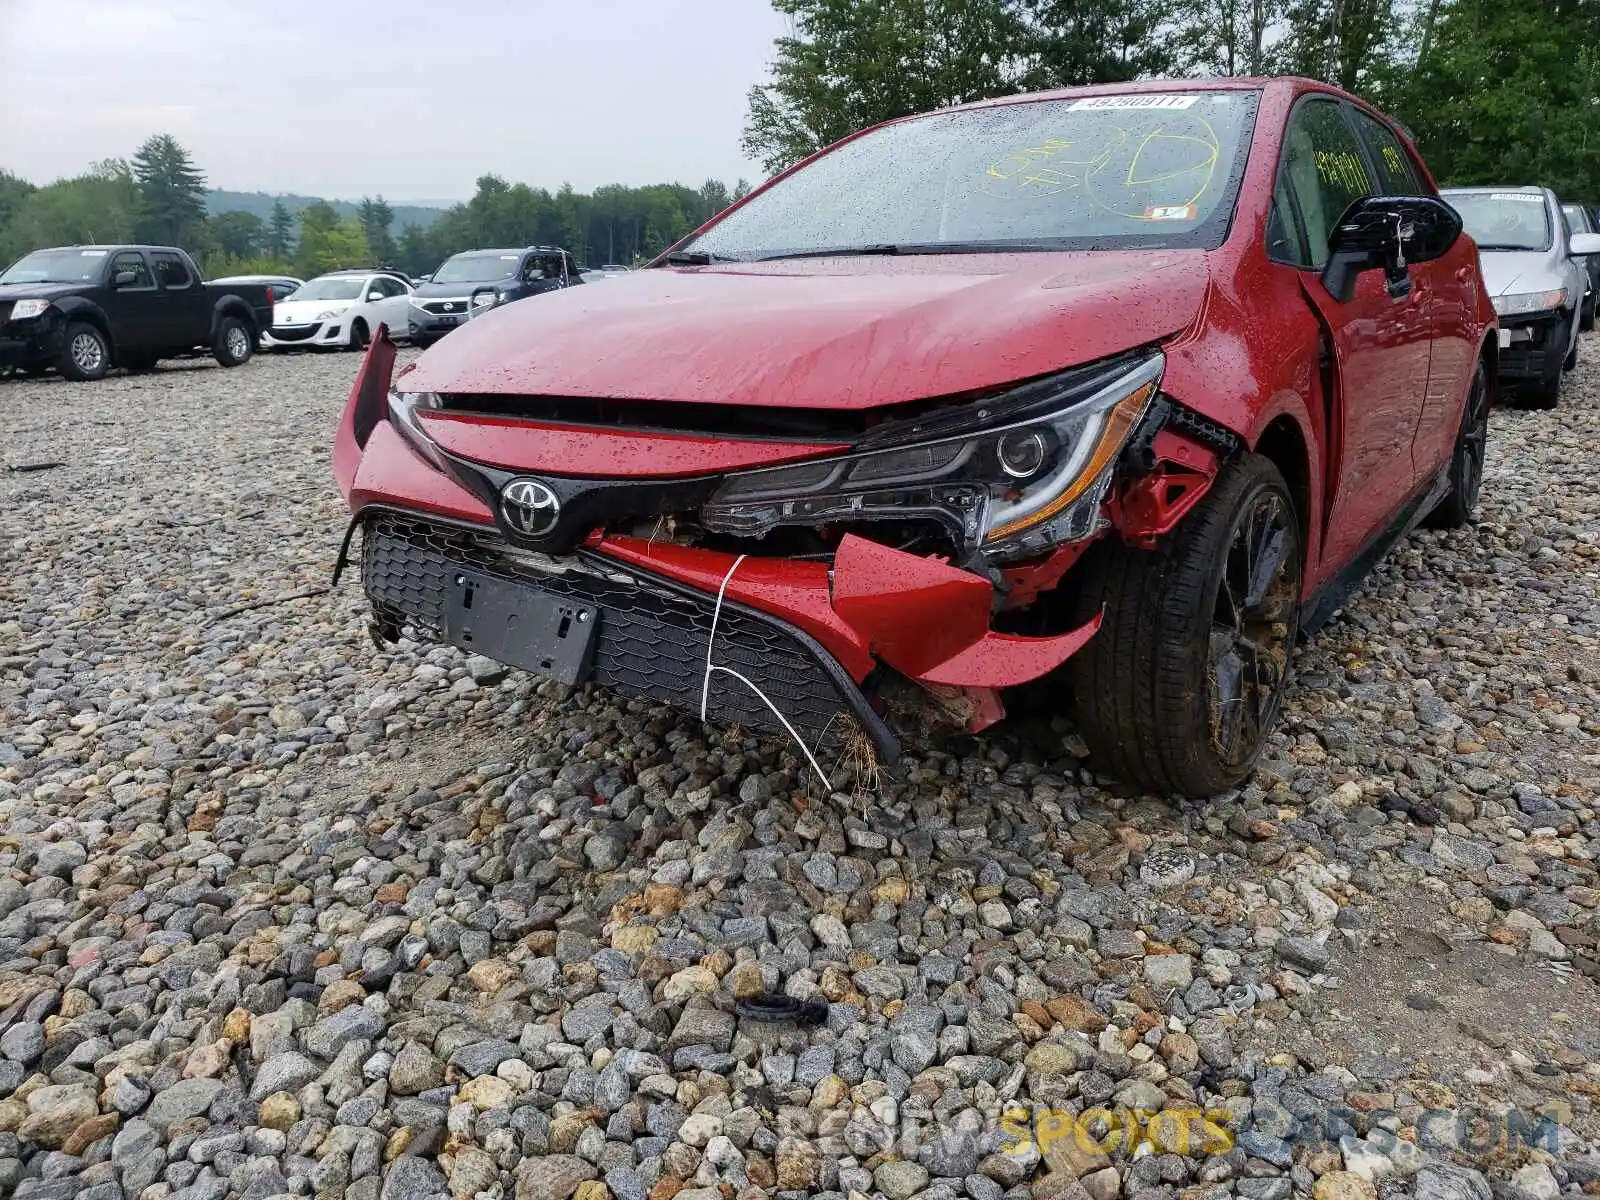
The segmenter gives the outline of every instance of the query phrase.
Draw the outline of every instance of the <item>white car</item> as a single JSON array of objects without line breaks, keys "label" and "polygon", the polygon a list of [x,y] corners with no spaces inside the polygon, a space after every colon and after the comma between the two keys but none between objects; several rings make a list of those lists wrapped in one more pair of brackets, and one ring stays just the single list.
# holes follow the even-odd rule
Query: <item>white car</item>
[{"label": "white car", "polygon": [[364,347],[381,324],[387,325],[392,335],[403,336],[407,330],[407,308],[412,290],[409,280],[391,272],[342,270],[319,276],[305,283],[288,298],[274,304],[272,326],[261,334],[261,346],[266,349],[301,347]]}]

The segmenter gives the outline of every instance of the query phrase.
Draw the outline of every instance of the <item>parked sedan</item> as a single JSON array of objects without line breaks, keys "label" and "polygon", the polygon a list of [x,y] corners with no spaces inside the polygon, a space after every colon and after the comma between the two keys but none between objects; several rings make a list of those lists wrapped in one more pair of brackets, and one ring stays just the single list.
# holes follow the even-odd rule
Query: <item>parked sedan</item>
[{"label": "parked sedan", "polygon": [[[1589,284],[1584,303],[1580,309],[1580,329],[1586,332],[1594,329],[1596,321],[1596,307],[1600,300],[1600,254],[1590,254],[1582,257],[1589,277]],[[1589,212],[1582,204],[1563,203],[1562,209],[1570,236],[1600,232]]]},{"label": "parked sedan", "polygon": [[1479,252],[1485,282],[1500,320],[1500,375],[1507,383],[1524,389],[1531,407],[1554,408],[1560,403],[1565,372],[1576,367],[1581,304],[1588,285],[1588,273],[1576,256],[1600,252],[1600,236],[1588,233],[1569,236],[1560,204],[1550,188],[1531,187],[1447,189],[1442,195],[1460,215]]},{"label": "parked sedan", "polygon": [[407,308],[413,288],[405,277],[389,272],[335,271],[310,280],[274,308],[272,324],[262,337],[263,348],[274,349],[301,347],[365,347],[381,323],[400,334],[406,330]]},{"label": "parked sedan", "polygon": [[1330,618],[1389,545],[1425,517],[1444,527],[1471,521],[1478,499],[1496,359],[1495,317],[1474,250],[1403,130],[1360,100],[1312,81],[1201,79],[1013,96],[891,122],[853,136],[764,185],[620,285],[571,289],[475,319],[396,375],[394,347],[376,341],[357,376],[336,437],[333,469],[353,516],[375,638],[394,641],[404,629],[570,683],[592,681],[712,720],[793,737],[808,771],[845,745],[895,768],[898,728],[922,740],[939,722],[976,731],[1002,717],[1007,690],[1035,680],[1069,712],[1099,767],[1159,792],[1213,795],[1249,776],[1281,706],[1296,640]]}]

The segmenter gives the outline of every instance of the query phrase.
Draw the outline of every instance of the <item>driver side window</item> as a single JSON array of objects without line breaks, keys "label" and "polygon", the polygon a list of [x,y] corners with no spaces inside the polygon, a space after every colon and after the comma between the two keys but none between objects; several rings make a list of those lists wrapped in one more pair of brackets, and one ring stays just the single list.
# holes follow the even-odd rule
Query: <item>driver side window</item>
[{"label": "driver side window", "polygon": [[1305,102],[1293,113],[1287,130],[1276,196],[1286,193],[1304,231],[1303,257],[1295,265],[1320,270],[1327,263],[1329,234],[1352,201],[1373,194],[1372,183],[1359,145],[1336,101],[1330,99]]}]

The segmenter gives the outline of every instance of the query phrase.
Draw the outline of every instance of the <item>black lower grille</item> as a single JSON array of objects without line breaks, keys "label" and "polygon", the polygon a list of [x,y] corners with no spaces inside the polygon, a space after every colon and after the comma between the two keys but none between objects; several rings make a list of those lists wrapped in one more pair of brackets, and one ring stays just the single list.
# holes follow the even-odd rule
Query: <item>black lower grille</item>
[{"label": "black lower grille", "polygon": [[[592,555],[558,561],[570,568],[546,570],[519,560],[499,535],[387,510],[371,511],[363,523],[362,572],[364,587],[380,619],[434,638],[441,638],[452,568],[463,566],[595,606],[599,611],[589,680],[622,692],[653,699],[698,714],[715,599]],[[895,739],[837,663],[801,630],[732,602],[724,604],[717,626],[715,662],[740,673],[760,686],[813,749],[836,748],[853,725],[859,724],[876,745],[881,762],[892,764],[899,754]],[[783,726],[758,696],[732,676],[719,671],[712,678],[708,716],[720,722],[781,735]]]},{"label": "black lower grille", "polygon": [[309,339],[317,333],[321,327],[320,323],[300,326],[272,326],[269,330],[272,339],[280,341],[297,341]]}]

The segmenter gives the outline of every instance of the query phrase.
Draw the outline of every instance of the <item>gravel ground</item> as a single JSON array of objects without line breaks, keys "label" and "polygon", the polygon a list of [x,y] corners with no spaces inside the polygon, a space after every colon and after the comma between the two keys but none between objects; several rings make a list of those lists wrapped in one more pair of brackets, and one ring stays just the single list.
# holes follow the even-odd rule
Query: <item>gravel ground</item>
[{"label": "gravel ground", "polygon": [[[1600,507],[1592,472],[1600,402],[1600,338],[1589,336],[1568,404],[1551,414],[1496,410],[1482,522],[1464,533],[1413,535],[1302,656],[1284,724],[1252,785],[1212,805],[1172,805],[1096,784],[1080,767],[1071,731],[1042,722],[929,753],[877,800],[844,774],[820,797],[787,750],[591,692],[572,695],[444,649],[373,650],[355,583],[324,592],[344,521],[327,462],[333,424],[357,362],[351,355],[264,360],[231,373],[200,363],[91,385],[1,383],[0,652],[0,1195],[88,1200],[247,1197],[701,1200],[790,1194],[1164,1200],[1551,1197],[1600,1190],[1600,875]],[[815,1025],[740,1018],[736,1001],[767,990],[828,1001]]]}]

